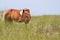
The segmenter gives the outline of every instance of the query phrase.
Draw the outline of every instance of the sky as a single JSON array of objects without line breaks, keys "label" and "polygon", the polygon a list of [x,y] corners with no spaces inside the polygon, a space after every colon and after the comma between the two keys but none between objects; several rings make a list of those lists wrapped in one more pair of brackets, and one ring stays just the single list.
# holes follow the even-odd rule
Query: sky
[{"label": "sky", "polygon": [[10,8],[21,9],[26,8],[30,8],[31,15],[60,15],[60,0],[0,0],[0,10],[5,10]]}]

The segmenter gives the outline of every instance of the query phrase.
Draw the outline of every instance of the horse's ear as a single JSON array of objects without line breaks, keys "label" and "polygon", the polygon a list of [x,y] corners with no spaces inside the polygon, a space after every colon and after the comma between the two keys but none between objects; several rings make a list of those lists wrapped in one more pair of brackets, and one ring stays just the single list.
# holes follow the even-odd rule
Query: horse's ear
[{"label": "horse's ear", "polygon": [[10,11],[13,11],[13,9],[10,9]]},{"label": "horse's ear", "polygon": [[24,14],[24,10],[23,8],[23,12]]},{"label": "horse's ear", "polygon": [[30,9],[23,9],[23,14],[24,12],[25,11],[30,12]]}]

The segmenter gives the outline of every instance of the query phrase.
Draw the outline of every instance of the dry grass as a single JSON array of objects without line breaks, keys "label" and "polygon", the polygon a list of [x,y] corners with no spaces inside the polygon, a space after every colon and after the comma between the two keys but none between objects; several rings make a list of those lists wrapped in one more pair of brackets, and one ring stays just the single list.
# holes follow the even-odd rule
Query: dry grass
[{"label": "dry grass", "polygon": [[60,16],[58,15],[59,16],[52,15],[54,16],[49,15],[47,16],[32,16],[32,18],[30,22],[27,26],[27,29],[25,28],[25,24],[23,23],[19,23],[15,22],[11,25],[7,24],[3,24],[5,23],[0,19],[0,40],[60,40]]}]

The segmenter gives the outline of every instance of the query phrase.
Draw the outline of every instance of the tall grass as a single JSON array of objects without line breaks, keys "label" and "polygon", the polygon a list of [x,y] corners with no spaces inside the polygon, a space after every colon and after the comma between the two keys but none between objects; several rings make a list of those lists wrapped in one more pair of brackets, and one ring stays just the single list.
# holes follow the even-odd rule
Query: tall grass
[{"label": "tall grass", "polygon": [[47,16],[32,16],[31,20],[27,26],[27,30],[24,23],[21,23],[15,22],[12,24],[11,25],[7,24],[7,26],[0,18],[0,40],[60,40],[60,16],[58,16],[52,15],[54,16],[49,15]]}]

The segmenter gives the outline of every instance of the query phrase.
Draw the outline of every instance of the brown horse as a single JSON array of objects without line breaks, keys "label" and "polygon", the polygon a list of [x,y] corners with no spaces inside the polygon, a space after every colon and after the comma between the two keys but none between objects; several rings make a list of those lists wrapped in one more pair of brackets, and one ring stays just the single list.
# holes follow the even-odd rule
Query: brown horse
[{"label": "brown horse", "polygon": [[30,14],[30,10],[27,8],[22,10],[12,9],[8,9],[8,10],[4,12],[3,17],[3,18],[5,21],[6,22],[12,22],[13,20],[19,22],[25,22],[25,24],[28,24],[31,18]]},{"label": "brown horse", "polygon": [[23,11],[21,19],[21,22],[25,22],[25,24],[28,24],[31,18],[30,11],[30,9],[26,8],[24,8]]}]

